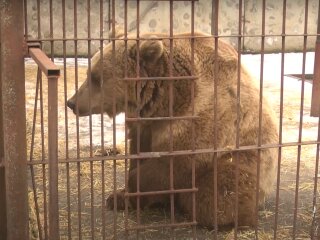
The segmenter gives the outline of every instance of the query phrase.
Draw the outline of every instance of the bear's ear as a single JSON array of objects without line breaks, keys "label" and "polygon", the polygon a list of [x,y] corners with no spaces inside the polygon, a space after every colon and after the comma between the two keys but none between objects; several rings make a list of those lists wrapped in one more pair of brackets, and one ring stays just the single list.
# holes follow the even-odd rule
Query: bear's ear
[{"label": "bear's ear", "polygon": [[[139,48],[139,55],[140,61],[146,62],[149,63],[153,63],[157,61],[162,55],[164,51],[164,49],[163,42],[156,36],[149,36],[148,39],[141,41]],[[129,54],[132,59],[136,60],[137,56],[137,48],[136,43],[131,49]]]},{"label": "bear's ear", "polygon": [[[114,37],[116,38],[119,38],[124,36],[124,28],[122,26],[118,25],[116,25],[114,31],[115,29],[114,33]],[[113,30],[112,27],[109,31],[109,38],[113,38]]]},{"label": "bear's ear", "polygon": [[218,60],[223,63],[229,65],[234,65],[236,68],[238,64],[238,53],[236,52],[234,48],[230,47],[223,42],[220,42],[220,47],[218,51]]}]

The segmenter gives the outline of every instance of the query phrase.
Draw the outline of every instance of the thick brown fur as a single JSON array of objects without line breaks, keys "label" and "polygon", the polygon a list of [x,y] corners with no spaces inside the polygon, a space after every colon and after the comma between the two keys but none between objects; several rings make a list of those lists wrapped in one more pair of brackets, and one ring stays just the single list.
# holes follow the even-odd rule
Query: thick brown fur
[{"label": "thick brown fur", "polygon": [[[219,40],[215,50],[214,39],[198,32],[194,41],[194,66],[191,59],[191,46],[190,34],[181,34],[179,39],[173,40],[172,65],[170,63],[170,42],[161,35],[142,34],[139,44],[134,40],[129,40],[126,49],[124,40],[116,40],[114,46],[111,42],[103,49],[103,60],[99,51],[92,59],[92,68],[87,80],[80,89],[68,102],[68,106],[81,115],[101,113],[101,102],[103,98],[103,110],[111,117],[115,114],[125,111],[125,92],[127,88],[127,117],[166,117],[171,116],[198,116],[193,121],[187,120],[165,121],[142,121],[140,127],[141,144],[137,147],[137,123],[127,123],[130,140],[130,153],[145,152],[164,152],[193,149],[210,149],[214,148],[230,150],[236,147],[277,143],[278,138],[277,129],[272,111],[264,98],[261,116],[262,121],[260,127],[261,137],[259,141],[259,92],[252,78],[242,66],[238,66],[238,53],[227,43]],[[196,220],[201,226],[214,227],[215,186],[217,186],[217,220],[219,225],[229,225],[235,223],[236,207],[238,205],[238,221],[240,226],[255,226],[256,188],[259,184],[259,203],[272,189],[275,176],[277,149],[248,150],[236,152],[228,151],[216,154],[217,169],[214,169],[214,154],[209,153],[175,156],[173,162],[174,189],[192,189],[192,162],[195,164],[196,203]],[[140,192],[170,190],[170,157],[162,157],[153,159],[143,159],[140,163]],[[192,193],[175,194],[175,204],[182,211],[192,217]],[[143,196],[139,205],[143,208],[169,203],[169,195]],[[125,77],[165,77],[170,76],[198,76],[196,80],[150,80],[128,82],[126,87]],[[130,192],[137,192],[137,164],[133,159],[130,164],[128,188]],[[118,191],[118,208],[124,207],[124,191]],[[240,67],[240,101],[237,105],[238,83],[238,71]],[[130,201],[132,208],[136,207],[136,198],[131,196]],[[89,88],[92,88],[91,99],[91,112],[89,108]],[[111,208],[114,200],[111,195],[108,200]],[[236,179],[238,179],[238,197],[236,193]],[[170,129],[172,129],[172,146],[170,142]],[[170,90],[173,95],[173,100],[170,104]],[[260,176],[258,184],[257,172],[258,167]],[[113,108],[114,100],[116,104],[116,113]],[[236,198],[240,199],[236,206]],[[239,138],[238,144],[236,138],[237,134]]]}]

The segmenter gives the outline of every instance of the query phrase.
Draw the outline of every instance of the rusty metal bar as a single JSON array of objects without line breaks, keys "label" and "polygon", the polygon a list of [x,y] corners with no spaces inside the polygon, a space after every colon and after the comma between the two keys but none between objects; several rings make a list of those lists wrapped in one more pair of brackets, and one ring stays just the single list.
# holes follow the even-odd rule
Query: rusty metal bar
[{"label": "rusty metal bar", "polygon": [[[93,162],[90,162],[90,221],[91,239],[95,239],[95,223],[94,218],[95,220],[94,201],[94,192],[93,171]],[[91,108],[92,104],[92,86],[91,75],[92,74],[88,74],[87,78],[89,83],[89,137],[90,157],[94,156],[93,155],[93,144],[92,125],[92,112]],[[88,72],[90,73],[91,71],[91,12],[91,5],[90,0],[87,0],[87,21],[88,35],[87,33],[88,39],[89,39],[87,43],[88,51]]]},{"label": "rusty metal bar", "polygon": [[[317,208],[318,196],[319,196],[318,191],[318,185],[319,173],[318,175],[319,167],[319,160],[320,148],[320,144],[317,144],[316,152],[315,171],[314,182],[313,201],[313,216],[311,232],[311,239],[317,239],[314,237],[320,237],[319,232],[320,230],[315,228],[319,226],[316,226],[317,222],[319,225],[319,219],[317,219],[317,212],[319,208]],[[320,139],[320,117],[318,120],[318,138],[317,136],[318,142]],[[314,232],[317,230],[317,233]]]},{"label": "rusty metal bar", "polygon": [[[44,121],[44,116],[43,89],[43,81],[41,69],[38,66],[37,81],[39,81],[39,86],[38,84],[40,95],[40,122],[41,142],[41,155],[42,161],[45,161],[46,156],[45,147],[45,142]],[[46,168],[45,164],[42,164],[42,179],[43,199],[43,207],[44,223],[45,239],[48,239],[48,218],[47,220],[48,215],[47,196],[48,196],[47,191],[47,177]],[[38,100],[37,98],[36,101]]]},{"label": "rusty metal bar", "polygon": [[[169,2],[167,1],[177,2],[182,1],[186,2],[191,1],[200,1],[198,0],[157,0],[160,1],[165,1]],[[154,1],[152,0],[139,0],[143,2],[150,1]],[[137,1],[135,0],[126,0],[129,1]]]},{"label": "rusty metal bar", "polygon": [[[128,227],[129,209],[129,200],[126,196],[125,199],[125,239],[128,239],[129,235]],[[129,1],[125,0],[124,11],[124,38],[126,39],[127,38],[128,30],[127,32],[128,26],[128,2]],[[128,79],[128,41],[124,40],[125,44],[125,58],[124,73],[124,77]],[[128,193],[128,181],[129,177],[128,168],[129,163],[127,157],[125,160],[125,193]],[[127,118],[128,106],[128,82],[126,82],[125,85],[125,118]],[[125,155],[128,155],[128,125],[126,121],[125,122]]]},{"label": "rusty metal bar", "polygon": [[139,225],[128,228],[128,231],[133,230],[142,230],[151,229],[166,228],[164,227],[171,228],[176,228],[181,227],[193,226],[197,225],[197,222],[181,222],[183,223],[178,223],[160,224],[154,225],[156,224],[143,225]]},{"label": "rusty metal bar", "polygon": [[[48,150],[49,178],[49,239],[59,239],[59,220],[58,197],[58,134],[57,136],[58,128],[58,121],[57,98],[57,90],[58,78],[60,75],[60,70],[45,54],[41,49],[32,47],[28,49],[30,55],[40,68],[44,74],[48,77],[48,146],[49,146]],[[45,168],[42,170],[45,171]]]},{"label": "rusty metal bar", "polygon": [[[38,41],[45,42],[54,40],[57,41],[84,41],[93,40],[98,41],[107,40],[105,41],[112,40],[146,40],[148,39],[144,37],[136,38],[131,37],[127,38],[117,37],[113,38],[107,37],[100,38],[102,37],[93,37],[89,39],[86,37],[76,37],[72,38],[68,37],[70,38],[37,38],[36,40],[32,39],[28,39],[28,42],[40,42]],[[173,39],[171,38],[178,39],[190,39],[190,36],[176,36],[172,37],[166,36],[162,36],[159,38],[153,38],[156,40]],[[226,35],[222,34],[218,36],[220,37],[218,38],[234,38],[243,37],[243,35],[239,34],[230,34]],[[287,34],[284,36],[289,37],[303,37],[307,35],[305,34]],[[258,37],[260,38],[264,35],[262,35],[249,34],[244,36],[247,38],[256,38]],[[283,35],[281,34],[266,34],[265,37],[283,37]],[[205,38],[203,39],[209,38],[213,38],[213,36],[209,35],[205,36],[196,36],[193,38],[200,38],[198,39]],[[311,37],[316,37],[319,35],[317,34],[309,34],[306,36]]]},{"label": "rusty metal bar", "polygon": [[[236,148],[238,149],[240,146],[240,112],[241,90],[241,61],[242,35],[242,31],[243,31],[241,22],[242,22],[243,1],[239,0],[239,4],[238,21],[239,24],[238,29],[238,36],[239,34],[238,41],[238,59],[237,80],[237,113],[236,134]],[[235,177],[235,184],[236,188],[235,189],[236,193],[235,202],[235,209],[234,240],[238,239],[239,207],[239,177],[240,173],[239,168],[239,156],[238,152],[236,152],[235,157],[236,170]]]},{"label": "rusty metal bar", "polygon": [[49,0],[49,29],[50,39],[51,37],[52,41],[50,41],[50,57],[53,63],[54,59],[54,44],[55,40],[53,34],[53,5],[52,0]]},{"label": "rusty metal bar", "polygon": [[25,97],[24,82],[24,43],[23,4],[19,1],[4,0],[0,5],[0,25],[1,33],[0,37],[1,41],[0,61],[1,61],[1,108],[2,133],[0,143],[2,143],[0,156],[3,156],[4,166],[0,171],[0,186],[4,187],[2,191],[0,199],[1,207],[6,209],[0,211],[0,219],[5,221],[0,224],[1,238],[10,240],[19,239],[29,239],[28,224],[28,205],[27,182],[27,174],[26,131]]},{"label": "rusty metal bar", "polygon": [[58,197],[58,143],[58,124],[57,95],[57,89],[58,77],[48,77],[48,141],[49,175],[49,229],[49,239],[59,239],[59,220]]},{"label": "rusty metal bar", "polygon": [[[213,215],[214,221],[214,239],[217,240],[218,238],[218,221],[217,217],[218,207],[218,171],[217,166],[218,168],[218,162],[217,164],[218,158],[217,153],[214,153],[213,156],[213,188],[214,197],[213,201],[214,217]],[[211,30],[211,34],[214,35],[214,43],[215,56],[218,56],[218,51],[219,31],[218,33],[219,27],[219,8],[220,0],[212,0],[212,9]],[[218,95],[216,94],[218,91],[218,84],[215,80],[213,83],[214,101],[214,107],[213,112],[214,118],[213,125],[214,123],[213,149],[217,151],[218,133],[217,115],[218,111]],[[218,66],[216,63],[213,70],[214,72],[214,76],[217,76],[218,72]]]},{"label": "rusty metal bar", "polygon": [[[317,38],[316,45],[315,59],[313,84],[312,97],[311,116],[315,116],[320,117],[320,108],[319,104],[320,94],[320,42],[320,37],[318,34]],[[311,235],[311,239],[315,239],[315,237],[319,238],[320,237],[319,232],[319,228],[315,234],[315,230],[316,232],[315,224],[317,223],[316,220],[317,201],[319,196],[318,193],[318,180],[319,162],[320,144],[317,144],[316,153],[315,174],[314,181],[313,204],[314,213],[313,217]],[[320,31],[320,4],[318,7],[318,21],[317,32],[319,35]],[[319,117],[318,124],[318,135],[317,139],[319,142],[320,138],[320,119]],[[318,103],[318,107],[317,106]],[[318,112],[317,111],[318,108]]]},{"label": "rusty metal bar", "polygon": [[[71,204],[70,193],[71,195],[70,186],[70,166],[68,162],[66,164],[66,179],[67,201],[67,219],[68,239],[70,240],[72,239],[71,226],[72,225],[71,220]],[[68,88],[67,81],[67,67],[66,56],[67,50],[66,41],[63,41],[63,65],[64,73],[63,71],[64,87],[64,97],[65,103],[67,100],[67,92]],[[69,139],[68,118],[68,114],[67,105],[64,106],[65,129],[65,149],[66,159],[70,158],[69,157]],[[67,37],[66,36],[66,1],[62,0],[61,6],[62,8],[62,25],[63,38]]]},{"label": "rusty metal bar", "polygon": [[173,117],[150,117],[132,118],[126,118],[126,121],[131,122],[148,121],[168,121],[185,120],[192,120],[200,118],[197,116],[179,116],[175,117],[171,116]]},{"label": "rusty metal bar", "polygon": [[[40,68],[38,68],[37,73],[36,89],[34,105],[33,117],[32,130],[32,135],[31,139],[29,161],[33,160],[34,145],[35,139],[35,134],[36,120],[37,114],[38,98],[39,92],[40,78],[42,73],[41,72]],[[37,195],[38,193],[35,178],[35,172],[33,166],[30,166],[31,184],[32,184],[33,192],[34,203],[35,207],[37,222],[38,231],[39,235],[39,239],[42,240],[43,238],[42,225],[40,219],[40,213],[38,199]],[[44,208],[44,214],[46,214],[46,208]],[[44,219],[45,224],[46,223],[46,219]],[[42,161],[44,160],[42,156]],[[45,192],[44,195],[45,197]]]},{"label": "rusty metal bar", "polygon": [[[45,161],[45,153],[44,132],[44,128],[43,105],[43,97],[42,78],[42,74],[40,69],[38,66],[37,81],[38,87],[40,88],[36,90],[41,92],[39,93],[40,99],[40,115],[41,137],[41,147],[42,161]],[[42,164],[42,178],[43,200],[43,214],[44,218],[43,221],[44,239],[48,239],[48,218],[47,189],[46,185],[47,179],[46,168],[45,164]],[[41,39],[41,5],[40,0],[37,0],[37,39]],[[28,43],[28,48],[41,48],[42,42],[34,42],[32,43]],[[35,199],[37,219],[40,212],[37,205],[38,200]],[[43,239],[42,234],[42,230],[43,229],[39,228],[39,235],[40,239]],[[34,181],[34,176],[33,169],[31,169],[31,173],[32,181]],[[34,188],[33,191],[36,198],[37,189]],[[37,224],[41,227],[41,222]],[[34,101],[38,101],[37,97]],[[50,35],[51,39],[53,35]],[[52,42],[50,40],[50,45]],[[36,103],[35,106],[36,108]],[[35,123],[35,118],[34,121]]]},{"label": "rusty metal bar", "polygon": [[[286,23],[286,19],[287,11],[286,13],[287,1],[283,0],[282,21],[282,37],[281,58],[281,69],[280,96],[280,104],[279,125],[279,145],[282,144],[282,138],[283,120],[283,116],[284,88],[284,74],[285,52],[285,45],[286,27],[285,29]],[[279,213],[279,209],[280,187],[281,173],[282,151],[282,147],[279,147],[278,152],[278,161],[277,172],[276,193],[275,210],[274,231],[274,239],[277,239],[278,221]]]},{"label": "rusty metal bar", "polygon": [[[75,72],[75,92],[78,92],[79,86],[79,81],[78,60],[78,38],[77,40],[78,32],[78,9],[77,4],[78,6],[78,0],[74,0],[73,3],[73,16],[74,20],[73,24],[74,30],[74,50]],[[78,220],[78,236],[79,240],[83,239],[82,238],[82,209],[81,202],[82,204],[81,187],[81,161],[77,162],[77,202]],[[77,152],[77,159],[81,160],[80,159],[80,133],[79,114],[79,110],[80,109],[76,108],[76,130]],[[76,104],[78,107],[78,97],[76,97]]]},{"label": "rusty metal bar", "polygon": [[199,78],[195,76],[170,76],[168,77],[143,77],[129,78],[127,77],[121,80],[128,81],[138,81],[143,80],[160,81],[167,80],[171,81],[178,80],[196,80]]},{"label": "rusty metal bar", "polygon": [[60,75],[60,70],[46,55],[40,48],[36,48],[32,47],[30,48],[29,49],[29,53],[32,58],[37,64],[45,75],[48,77],[59,77]]},{"label": "rusty metal bar", "polygon": [[[195,69],[195,61],[194,57],[195,47],[195,42],[193,37],[195,32],[195,6],[194,1],[191,1],[191,34],[192,38],[190,39],[191,43],[191,62],[192,66],[191,71],[191,75],[194,75]],[[195,80],[191,81],[191,103],[192,113],[191,113],[194,118],[195,115],[195,100],[194,102],[195,94]],[[197,221],[196,210],[196,192],[192,192],[192,221],[195,222]],[[196,167],[195,160],[193,157],[192,162],[192,174],[191,172],[192,178],[192,188],[195,189],[196,187]],[[191,149],[194,150],[196,149],[195,136],[195,122],[191,120],[191,132],[192,144]],[[193,227],[192,225],[192,236],[194,240],[197,239],[196,226],[195,224]]]},{"label": "rusty metal bar", "polygon": [[[137,51],[136,60],[136,76],[139,80],[140,76],[140,39],[139,41],[140,36],[140,1],[138,0],[136,2],[137,7],[136,8],[136,15],[137,21],[136,19],[137,24],[136,29],[136,53]],[[138,193],[140,190],[140,180],[141,176],[140,167],[141,162],[139,157],[137,160],[137,171],[136,188]],[[137,155],[141,154],[140,153],[141,131],[141,126],[140,122],[138,122],[137,127]],[[138,194],[136,204],[137,213],[136,214],[137,223],[139,226],[141,222],[140,211],[140,197]],[[141,117],[140,114],[141,99],[137,97],[137,118]],[[141,80],[140,80],[136,82],[137,90],[137,96],[140,96],[141,90]],[[137,239],[139,239],[140,233],[137,229],[136,234]]]},{"label": "rusty metal bar", "polygon": [[[314,73],[313,85],[312,92],[311,113],[311,116],[316,117],[320,117],[320,35],[317,35],[316,45],[315,54]],[[318,19],[317,34],[320,34],[320,5],[318,8]]]},{"label": "rusty metal bar", "polygon": [[[252,150],[275,148],[279,148],[296,146],[300,146],[315,145],[320,144],[320,141],[305,141],[300,143],[296,142],[285,143],[281,144],[267,144],[260,146],[254,145],[246,146],[242,146],[238,148],[228,149],[218,149],[210,148],[206,149],[186,150],[177,151],[169,152],[143,152],[139,154],[125,155],[108,156],[94,157],[90,157],[88,158],[84,157],[80,159],[76,158],[63,159],[59,159],[59,163],[74,162],[97,161],[108,160],[106,161],[113,160],[134,159],[151,158],[149,159],[155,158],[173,156],[191,155],[198,154],[218,153],[237,152]],[[35,165],[39,164],[48,163],[47,161],[38,160],[34,160],[31,162],[26,163],[29,165]]]},{"label": "rusty metal bar", "polygon": [[[101,180],[102,184],[101,191],[101,223],[102,239],[105,240],[106,238],[106,206],[105,200],[106,196],[105,183],[105,161],[101,161]],[[105,150],[104,149],[104,95],[103,87],[104,87],[103,61],[101,60],[100,65],[100,78],[101,100],[101,105],[100,109],[101,113],[100,117],[101,125],[101,151],[104,155]],[[103,35],[104,21],[103,15],[104,9],[103,0],[100,0],[99,4],[100,10],[99,8],[100,18],[100,36],[102,39]],[[100,59],[102,59],[103,59],[103,40],[100,40]]]},{"label": "rusty metal bar", "polygon": [[137,230],[155,229],[163,228],[167,227],[168,228],[176,228],[181,227],[193,226],[197,225],[197,222],[181,222],[183,223],[178,223],[160,224],[154,225],[156,224],[143,225],[139,225],[128,228],[128,231]]},{"label": "rusty metal bar", "polygon": [[[260,60],[261,58],[260,67],[260,76],[259,97],[259,111],[258,132],[258,136],[257,143],[258,141],[258,146],[261,146],[262,142],[262,124],[263,102],[263,94],[264,72],[264,65],[265,43],[265,33],[266,11],[266,0],[262,0],[262,27],[261,48],[261,53]],[[256,189],[255,214],[255,236],[257,240],[258,238],[259,210],[259,201],[260,185],[260,181],[261,153],[261,149],[258,149],[257,167],[256,168],[257,175]]]},{"label": "rusty metal bar", "polygon": [[[0,94],[0,189],[3,189],[1,194],[0,195],[0,206],[4,206],[0,208],[0,236],[4,236],[5,239],[7,235],[7,224],[6,197],[6,193],[5,189],[6,189],[4,161],[4,143],[3,122],[3,118],[2,101],[2,97]],[[0,54],[0,92],[2,92],[2,62],[2,58]],[[0,53],[1,55],[2,50],[1,25],[0,26]],[[0,14],[0,23],[2,22],[2,19]],[[0,7],[0,12],[1,14],[2,9]]]},{"label": "rusty metal bar", "polygon": [[[302,142],[303,119],[304,109],[304,100],[305,78],[306,62],[307,38],[308,21],[309,5],[309,0],[305,0],[304,29],[304,34],[305,34],[303,42],[303,50],[302,71],[301,91],[300,100],[300,108],[299,127],[298,142]],[[293,240],[296,240],[297,226],[298,211],[299,195],[300,175],[301,161],[301,146],[302,145],[298,146],[297,161],[296,177],[295,198],[294,202],[293,223]]]},{"label": "rusty metal bar", "polygon": [[194,187],[196,188],[186,189],[179,189],[165,190],[157,191],[141,192],[125,193],[125,197],[141,196],[158,195],[170,194],[179,193],[194,193],[198,191],[198,188]]},{"label": "rusty metal bar", "polygon": [[[118,239],[117,224],[117,213],[118,215],[117,208],[117,180],[116,182],[117,174],[117,167],[115,159],[113,162],[113,195],[114,199],[113,224],[113,228],[114,240]],[[113,136],[112,140],[113,144],[113,151],[116,152],[116,111],[115,84],[113,84],[112,103],[112,109],[113,115],[112,119],[113,127]],[[112,35],[114,38],[115,34],[115,0],[112,0],[111,4],[112,4],[111,14],[112,16]],[[112,64],[113,68],[115,67],[116,49],[116,44],[115,40],[112,40]],[[112,74],[112,78],[115,79],[115,73],[113,70]]]},{"label": "rusty metal bar", "polygon": [[[172,39],[170,39],[170,43],[169,47],[170,51],[169,56],[169,77],[173,77],[173,46],[174,42],[173,35],[173,1],[170,1],[169,5],[169,9],[170,13],[169,19],[170,37],[172,37]],[[169,162],[169,187],[171,191],[174,190],[174,166],[173,157],[170,157]],[[173,107],[174,103],[173,88],[173,83],[171,80],[169,83],[169,117],[173,117]],[[170,223],[173,224],[175,223],[175,207],[174,205],[175,197],[173,193],[171,193],[170,196]],[[172,152],[173,150],[173,130],[172,121],[170,121],[169,124],[169,151]],[[174,228],[171,228],[171,234],[170,239],[175,239],[174,232]]]}]

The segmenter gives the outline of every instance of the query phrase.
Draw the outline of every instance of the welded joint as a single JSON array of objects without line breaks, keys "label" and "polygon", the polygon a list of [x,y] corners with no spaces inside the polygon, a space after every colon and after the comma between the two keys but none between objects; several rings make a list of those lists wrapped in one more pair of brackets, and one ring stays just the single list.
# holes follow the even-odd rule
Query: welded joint
[{"label": "welded joint", "polygon": [[32,41],[34,42],[28,42],[26,38],[25,37],[23,44],[23,52],[25,57],[30,57],[29,50],[31,48],[40,48],[41,46],[40,42]]},{"label": "welded joint", "polygon": [[40,48],[41,45],[40,42],[27,42],[26,44],[28,48],[28,50],[31,48]]}]

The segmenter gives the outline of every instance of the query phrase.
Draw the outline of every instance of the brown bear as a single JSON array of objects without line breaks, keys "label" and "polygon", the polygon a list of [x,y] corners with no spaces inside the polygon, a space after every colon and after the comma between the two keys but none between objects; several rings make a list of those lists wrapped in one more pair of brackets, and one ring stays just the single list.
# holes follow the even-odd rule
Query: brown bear
[{"label": "brown bear", "polygon": [[[89,76],[75,95],[66,102],[73,111],[81,116],[100,113],[101,109],[111,117],[126,110],[126,118],[145,118],[138,123],[130,120],[126,123],[129,131],[130,145],[130,154],[145,152],[159,152],[160,157],[140,160],[139,169],[140,173],[139,191],[144,192],[192,188],[192,165],[195,165],[195,212],[192,206],[193,198],[191,193],[174,193],[174,203],[177,208],[190,217],[195,216],[198,224],[208,227],[214,227],[216,215],[218,226],[235,224],[236,206],[238,206],[238,226],[256,226],[256,187],[259,186],[259,202],[272,190],[277,166],[277,148],[262,148],[258,151],[254,146],[277,143],[278,137],[274,114],[265,99],[261,99],[263,106],[260,111],[260,94],[252,78],[244,68],[238,65],[238,55],[231,45],[219,40],[216,47],[213,37],[201,33],[176,35],[170,48],[170,40],[166,34],[141,34],[140,41],[129,39],[126,44],[121,34],[117,34],[118,40],[105,46],[103,50],[103,59],[100,52],[96,53],[91,60],[92,66]],[[140,196],[140,208],[170,203],[170,194]],[[137,160],[130,160],[128,191],[132,193],[137,192]],[[124,189],[117,193],[118,209],[124,206]],[[152,79],[134,80],[124,80],[125,77],[134,78],[138,76]],[[132,208],[136,207],[136,197],[129,197]],[[170,117],[170,116],[186,118],[160,120],[156,117]],[[113,194],[108,199],[111,209],[113,205]],[[167,76],[181,77],[171,80],[163,78]],[[223,150],[214,155],[213,149]],[[172,155],[179,150],[182,154]],[[196,75],[196,79],[189,78]],[[195,150],[187,152],[182,150]],[[217,200],[215,208],[215,196]]]}]

